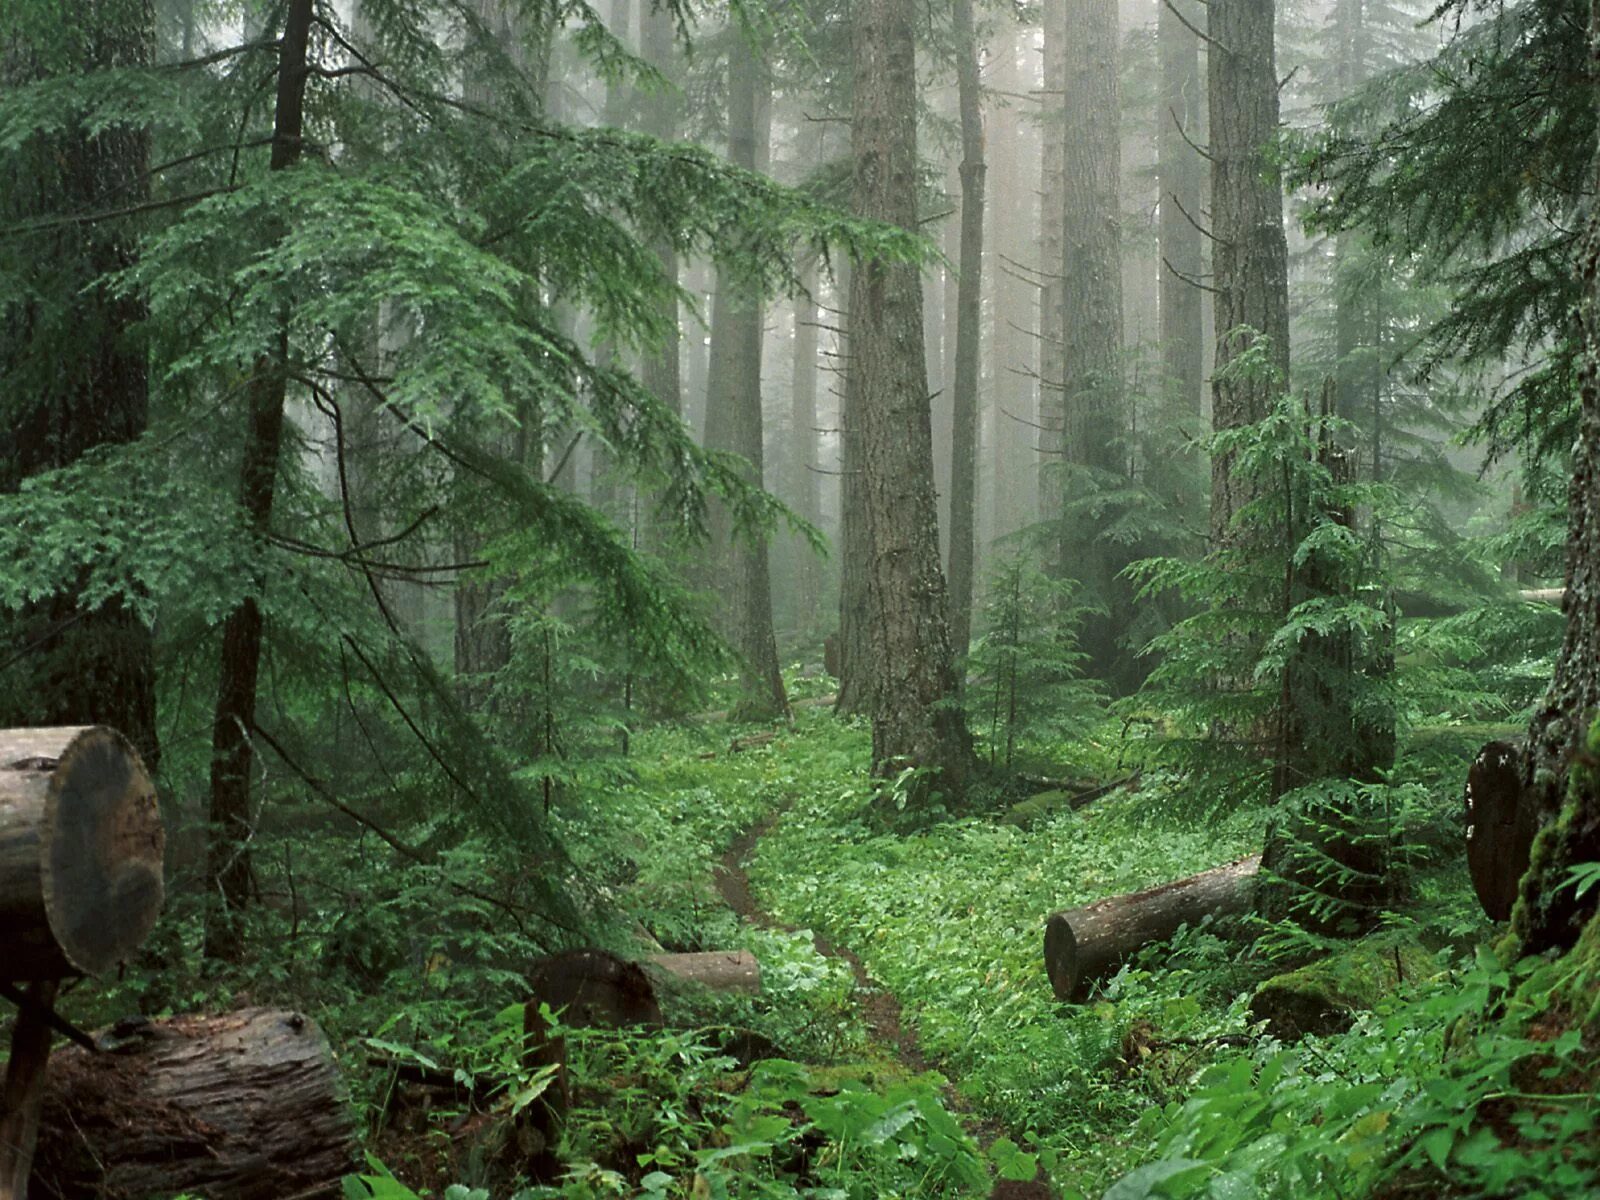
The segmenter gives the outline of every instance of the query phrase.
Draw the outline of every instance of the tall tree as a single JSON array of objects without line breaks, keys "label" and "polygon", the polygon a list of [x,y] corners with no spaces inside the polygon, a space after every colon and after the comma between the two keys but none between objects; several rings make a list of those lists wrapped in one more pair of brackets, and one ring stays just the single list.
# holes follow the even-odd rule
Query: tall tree
[{"label": "tall tree", "polygon": [[[946,611],[946,588],[940,568],[928,394],[923,355],[920,282],[915,265],[876,258],[856,264],[852,284],[848,377],[869,546],[870,680],[874,772],[882,778],[912,767],[926,771],[915,790],[961,791],[973,763],[970,740],[959,705]],[[858,215],[915,230],[917,186],[915,0],[857,0],[851,14],[854,76],[851,153],[853,203]]]},{"label": "tall tree", "polygon": [[959,279],[957,291],[953,386],[953,424],[951,446],[949,552],[951,650],[963,660],[970,644],[974,582],[980,358],[983,246],[986,170],[980,86],[980,56],[970,0],[954,0],[953,21],[961,135]]},{"label": "tall tree", "polygon": [[[0,300],[0,420],[0,493],[16,492],[29,477],[77,463],[96,448],[134,441],[147,428],[149,384],[145,350],[131,333],[144,314],[142,303],[115,289],[107,277],[132,263],[138,230],[125,219],[97,220],[93,215],[135,209],[148,198],[148,134],[137,124],[115,121],[97,129],[75,114],[57,132],[37,133],[0,162],[0,220],[37,223],[40,232],[0,244],[0,275],[10,285]],[[159,762],[151,639],[147,624],[122,597],[86,602],[79,581],[0,616],[0,725],[107,723],[127,734],[153,770]],[[155,20],[150,0],[97,0],[59,9],[9,4],[0,22],[0,86],[12,87],[90,71],[147,67],[154,53]]]},{"label": "tall tree", "polygon": [[[1216,340],[1212,390],[1214,429],[1221,433],[1261,421],[1287,386],[1289,364],[1288,269],[1281,177],[1274,152],[1279,122],[1279,85],[1275,63],[1275,0],[1213,0],[1208,6],[1208,96],[1211,169],[1211,230]],[[1248,498],[1245,482],[1230,453],[1213,457],[1210,529],[1214,544],[1228,540],[1233,516]]]},{"label": "tall tree", "polygon": [[1203,248],[1201,228],[1204,162],[1195,145],[1202,141],[1204,101],[1199,55],[1200,39],[1190,27],[1203,25],[1200,7],[1191,0],[1173,0],[1158,6],[1158,49],[1160,61],[1160,84],[1158,117],[1159,243],[1164,266],[1160,277],[1159,318],[1163,388],[1176,413],[1198,417],[1203,403]]},{"label": "tall tree", "polygon": [[[243,952],[243,940],[238,918],[250,898],[252,820],[250,794],[257,687],[262,654],[264,620],[257,594],[247,593],[223,625],[218,696],[214,718],[209,810],[210,834],[207,869],[207,911],[204,952],[207,957],[235,961]],[[238,498],[252,536],[263,543],[270,531],[282,446],[289,367],[289,314],[281,313],[271,344],[260,349],[246,393],[248,411]],[[276,102],[269,169],[284,172],[301,158],[304,130],[304,103],[308,70],[307,54],[314,0],[289,0],[279,43]]]},{"label": "tall tree", "polygon": [[[761,384],[763,305],[759,295],[733,272],[720,273],[712,314],[712,341],[707,390],[706,446],[740,455],[748,465],[747,481],[758,487],[763,483],[764,446]],[[749,531],[735,538],[724,513],[716,534],[730,567],[725,579],[730,640],[741,658],[740,697],[731,714],[738,720],[768,720],[788,712],[773,628],[768,541]],[[771,92],[766,66],[743,30],[733,30],[730,39],[728,70],[728,132],[730,161],[752,172],[766,163],[771,109],[762,91]]]},{"label": "tall tree", "polygon": [[1121,243],[1120,132],[1118,84],[1118,7],[1103,0],[1065,0],[1063,38],[1063,166],[1060,209],[1062,302],[1057,334],[1061,348],[1062,421],[1054,469],[1063,472],[1062,507],[1047,516],[1061,522],[1056,572],[1080,579],[1089,598],[1105,606],[1106,613],[1087,618],[1081,636],[1091,672],[1099,678],[1111,678],[1130,606],[1116,577],[1126,562],[1126,549],[1104,535],[1105,513],[1094,497],[1126,483]]}]

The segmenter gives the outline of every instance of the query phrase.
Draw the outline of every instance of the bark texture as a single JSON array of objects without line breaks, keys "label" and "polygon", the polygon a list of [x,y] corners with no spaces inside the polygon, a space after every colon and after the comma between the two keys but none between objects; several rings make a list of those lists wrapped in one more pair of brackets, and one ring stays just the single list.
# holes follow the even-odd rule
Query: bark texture
[{"label": "bark texture", "polygon": [[[762,398],[762,333],[764,306],[758,297],[725,273],[719,277],[713,308],[711,357],[707,391],[706,446],[740,455],[748,465],[746,480],[757,487],[763,485],[764,453]],[[740,697],[730,714],[737,721],[769,720],[789,712],[777,656],[773,624],[768,542],[765,537],[733,534],[724,511],[718,506],[715,540],[723,549],[727,569],[717,587],[727,603],[726,632],[741,661]],[[728,80],[729,161],[749,171],[765,168],[770,130],[770,78],[754,47],[736,33],[729,49]]]},{"label": "bark texture", "polygon": [[1521,774],[1522,747],[1503,741],[1486,743],[1469,768],[1465,792],[1466,842],[1469,872],[1480,903],[1491,920],[1502,921],[1510,918],[1521,880],[1529,864],[1532,844],[1537,831],[1537,814],[1522,802]]},{"label": "bark texture", "polygon": [[[1212,245],[1216,346],[1213,380],[1213,428],[1220,432],[1260,421],[1287,386],[1289,362],[1287,259],[1281,180],[1272,156],[1279,126],[1279,87],[1275,68],[1274,0],[1214,0],[1209,5],[1208,93],[1211,166]],[[1229,453],[1213,457],[1211,527],[1213,543],[1225,542],[1234,513],[1249,499],[1248,486]]]},{"label": "bark texture", "polygon": [[1257,855],[1137,893],[1103,899],[1085,907],[1056,912],[1048,917],[1044,945],[1045,968],[1057,999],[1074,1003],[1083,999],[1094,982],[1113,973],[1127,958],[1145,945],[1170,938],[1182,924],[1194,924],[1204,916],[1239,913],[1249,909],[1261,860]]},{"label": "bark texture", "polygon": [[70,1200],[125,1200],[186,1192],[217,1200],[282,1200],[286,1197],[338,1196],[341,1178],[356,1167],[355,1135],[342,1085],[326,1039],[311,1019],[293,1011],[254,1009],[218,1016],[179,1016],[160,1021],[130,1020],[99,1034],[100,1054],[70,1047],[51,1060],[34,1172],[35,1195]]},{"label": "bark texture", "polygon": [[[855,267],[850,312],[873,317],[852,324],[848,382],[859,431],[859,462],[870,552],[870,696],[873,730],[873,772],[892,777],[908,766],[927,770],[923,784],[959,792],[972,764],[970,739],[959,707],[947,622],[945,582],[940,569],[928,397],[923,359],[920,282],[914,266],[867,260]],[[916,8],[914,0],[863,0],[851,10],[855,84],[852,120],[853,198],[857,214],[915,230],[917,186],[915,32]]]},{"label": "bark texture", "polygon": [[951,646],[958,659],[965,658],[970,644],[976,547],[975,513],[977,482],[982,275],[986,169],[979,71],[979,49],[975,35],[971,0],[954,0],[953,18],[961,134],[959,279],[957,284],[950,484],[949,569]]},{"label": "bark texture", "polygon": [[698,985],[714,991],[758,994],[762,988],[759,961],[748,951],[712,951],[689,953],[664,953],[650,956],[645,962],[678,980]]},{"label": "bark texture", "polygon": [[1065,0],[1061,274],[1064,286],[1060,326],[1063,425],[1055,469],[1065,471],[1061,509],[1047,515],[1061,523],[1056,572],[1079,580],[1088,599],[1106,605],[1107,613],[1086,616],[1080,636],[1090,674],[1103,680],[1115,678],[1132,597],[1116,576],[1126,563],[1126,552],[1102,536],[1107,514],[1091,502],[1093,493],[1122,485],[1126,476],[1121,239],[1121,191],[1117,8],[1100,0]]},{"label": "bark texture", "polygon": [[163,904],[164,829],[155,792],[135,750],[122,735],[103,726],[0,731],[0,980],[60,978],[69,974],[103,974],[131,955],[150,932]]},{"label": "bark texture", "polygon": [[[250,594],[228,617],[223,626],[218,693],[213,728],[209,811],[210,833],[204,954],[210,957],[236,961],[244,951],[237,917],[249,901],[251,881],[249,842],[253,830],[250,806],[253,727],[265,621],[257,595]],[[238,499],[252,535],[263,545],[270,530],[283,433],[289,350],[288,313],[284,312],[274,346],[259,355],[246,393],[247,425]],[[291,168],[301,157],[308,43],[314,8],[312,0],[289,0],[280,46],[270,170]]]},{"label": "bark texture", "polygon": [[[111,221],[60,222],[0,248],[0,271],[14,284],[0,300],[0,373],[9,383],[0,406],[0,492],[14,492],[30,477],[71,465],[93,449],[135,441],[147,426],[148,373],[144,349],[131,335],[144,310],[137,297],[115,294],[105,279],[135,261],[137,231],[125,222]],[[104,723],[125,731],[152,771],[159,766],[151,638],[147,627],[120,598],[83,609],[75,581],[0,621],[0,726]],[[0,216],[7,222],[123,209],[148,199],[148,133],[119,124],[95,132],[71,123],[61,132],[34,135],[5,160],[16,168],[0,175]],[[20,6],[0,18],[0,88],[63,75],[148,66],[153,60],[155,19],[151,0],[87,0],[59,10],[59,27],[45,33],[44,19]]]},{"label": "bark texture", "polygon": [[[1203,210],[1204,160],[1190,143],[1203,144],[1204,98],[1199,51],[1200,41],[1166,2],[1158,6],[1158,50],[1161,76],[1158,118],[1159,244],[1163,260],[1159,296],[1159,334],[1164,385],[1175,414],[1199,418],[1203,403],[1203,292],[1200,281],[1204,271],[1203,235],[1197,226]],[[1170,0],[1195,27],[1204,28],[1203,8],[1191,0]]]}]

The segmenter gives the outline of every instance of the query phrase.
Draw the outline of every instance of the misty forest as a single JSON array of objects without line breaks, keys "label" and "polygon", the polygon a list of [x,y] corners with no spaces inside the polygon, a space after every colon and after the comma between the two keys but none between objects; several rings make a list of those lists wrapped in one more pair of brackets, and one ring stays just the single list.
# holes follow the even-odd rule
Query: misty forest
[{"label": "misty forest", "polygon": [[530,1200],[953,1197],[1083,1200],[1600,1198],[1600,0],[0,0],[0,1200]]}]

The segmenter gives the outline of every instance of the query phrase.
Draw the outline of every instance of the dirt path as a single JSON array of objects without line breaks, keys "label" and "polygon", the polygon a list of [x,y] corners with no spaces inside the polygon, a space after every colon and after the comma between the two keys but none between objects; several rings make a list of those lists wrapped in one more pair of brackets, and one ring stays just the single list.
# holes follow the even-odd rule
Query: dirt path
[{"label": "dirt path", "polygon": [[[912,1073],[919,1074],[934,1069],[920,1050],[915,1034],[904,1026],[900,1002],[894,994],[872,979],[858,955],[813,932],[813,945],[822,956],[840,959],[849,966],[855,979],[857,1003],[872,1040],[886,1048]],[[745,867],[757,844],[783,816],[779,809],[743,833],[726,849],[714,871],[716,885],[722,898],[741,920],[765,928],[796,932],[796,927],[777,920],[756,904]],[[956,1114],[985,1150],[1007,1132],[1003,1126],[974,1114],[946,1072],[947,1081],[941,1092],[947,1107]],[[1035,1180],[1021,1183],[998,1179],[990,1195],[992,1200],[1050,1200],[1055,1194],[1046,1181],[1042,1166]]]}]

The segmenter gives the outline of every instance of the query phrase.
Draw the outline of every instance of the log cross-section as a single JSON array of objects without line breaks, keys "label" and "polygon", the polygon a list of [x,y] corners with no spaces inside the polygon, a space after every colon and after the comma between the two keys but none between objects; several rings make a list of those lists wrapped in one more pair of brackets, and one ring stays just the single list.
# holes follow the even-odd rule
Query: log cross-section
[{"label": "log cross-section", "polygon": [[104,726],[0,730],[0,979],[27,980],[103,973],[128,957],[150,932],[163,903],[164,831],[154,788],[135,750],[122,735]]},{"label": "log cross-section", "polygon": [[1197,923],[1203,916],[1239,913],[1249,908],[1261,857],[1251,856],[1186,878],[1135,893],[1107,898],[1080,908],[1059,911],[1048,917],[1044,943],[1045,968],[1057,999],[1068,1002],[1081,1002],[1093,982],[1110,974],[1139,948],[1171,937],[1181,925]]}]

